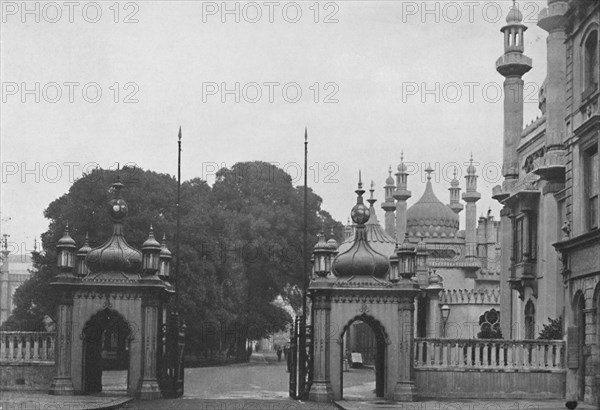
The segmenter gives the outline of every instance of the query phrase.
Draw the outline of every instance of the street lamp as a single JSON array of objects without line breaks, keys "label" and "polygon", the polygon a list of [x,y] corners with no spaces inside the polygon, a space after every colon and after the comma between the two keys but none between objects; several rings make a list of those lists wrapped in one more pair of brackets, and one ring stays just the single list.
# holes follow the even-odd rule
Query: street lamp
[{"label": "street lamp", "polygon": [[443,325],[443,330],[442,337],[446,338],[446,327],[450,312],[450,306],[446,304],[445,304],[439,309],[441,309],[441,313]]},{"label": "street lamp", "polygon": [[155,239],[152,226],[151,226],[148,238],[146,240],[143,244],[142,249],[142,268],[144,273],[148,275],[155,275],[159,270],[159,260],[161,251],[161,247],[159,243]]},{"label": "street lamp", "polygon": [[74,241],[69,234],[69,229],[68,224],[65,228],[63,237],[59,240],[56,247],[58,255],[57,261],[57,265],[61,273],[62,274],[67,275],[71,273],[75,267],[75,253],[76,245]]}]

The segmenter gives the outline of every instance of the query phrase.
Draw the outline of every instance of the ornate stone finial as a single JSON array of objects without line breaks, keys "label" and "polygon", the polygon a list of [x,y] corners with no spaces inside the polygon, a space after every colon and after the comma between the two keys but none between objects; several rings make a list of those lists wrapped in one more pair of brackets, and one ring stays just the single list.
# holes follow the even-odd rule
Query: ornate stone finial
[{"label": "ornate stone finial", "polygon": [[425,171],[427,174],[427,180],[430,181],[431,179],[431,175],[434,171],[433,167],[432,169],[430,162],[428,166],[425,170]]},{"label": "ornate stone finial", "polygon": [[370,191],[370,198],[366,201],[368,201],[371,207],[373,207],[375,202],[377,201],[374,197],[374,187],[375,185],[373,179],[371,182],[369,193]]},{"label": "ornate stone finial", "polygon": [[362,196],[365,192],[362,188],[362,184],[361,171],[359,171],[359,176],[358,189],[354,192],[357,194],[357,198],[356,205],[352,208],[351,213],[351,217],[354,223],[360,226],[364,225],[368,221],[370,217],[370,213],[369,209],[364,205]]},{"label": "ornate stone finial", "polygon": [[403,150],[401,150],[401,162],[403,162],[404,158]]}]

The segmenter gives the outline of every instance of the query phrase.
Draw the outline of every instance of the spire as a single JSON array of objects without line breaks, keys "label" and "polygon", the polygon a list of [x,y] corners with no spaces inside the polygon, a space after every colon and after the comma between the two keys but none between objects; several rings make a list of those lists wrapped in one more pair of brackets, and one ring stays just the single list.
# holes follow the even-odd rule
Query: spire
[{"label": "spire", "polygon": [[435,172],[433,168],[432,169],[430,162],[428,166],[425,170],[425,171],[427,175],[427,180],[429,184],[431,179],[431,174]]},{"label": "spire", "polygon": [[457,215],[462,211],[464,207],[460,202],[460,192],[461,190],[459,181],[457,177],[457,169],[458,168],[454,167],[453,176],[450,186],[449,190],[450,194],[450,202],[449,206]]},{"label": "spire", "polygon": [[367,200],[369,203],[371,208],[373,208],[374,203],[377,201],[374,197],[374,181],[371,181],[370,190],[369,189],[370,194],[370,198]]}]

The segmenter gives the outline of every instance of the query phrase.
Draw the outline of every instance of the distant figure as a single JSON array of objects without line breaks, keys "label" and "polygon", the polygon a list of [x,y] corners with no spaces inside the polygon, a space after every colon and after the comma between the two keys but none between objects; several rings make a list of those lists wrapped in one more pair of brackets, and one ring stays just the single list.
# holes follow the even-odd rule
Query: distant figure
[{"label": "distant figure", "polygon": [[276,352],[278,360],[278,362],[281,361],[282,354],[283,352],[281,348],[282,347],[278,347]]},{"label": "distant figure", "polygon": [[288,373],[291,371],[292,363],[292,357],[291,350],[288,346],[287,361],[287,371]]},{"label": "distant figure", "polygon": [[285,361],[286,359],[287,361],[287,357],[289,352],[289,346],[287,345],[285,345],[283,351]]}]

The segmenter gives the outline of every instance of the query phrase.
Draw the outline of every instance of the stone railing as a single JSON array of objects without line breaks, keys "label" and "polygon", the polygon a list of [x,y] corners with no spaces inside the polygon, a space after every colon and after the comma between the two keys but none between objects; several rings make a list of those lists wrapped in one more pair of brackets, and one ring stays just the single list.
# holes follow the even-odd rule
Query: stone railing
[{"label": "stone railing", "polygon": [[54,362],[55,332],[26,332],[2,331],[0,334],[0,363],[15,363],[38,362]]},{"label": "stone railing", "polygon": [[499,289],[494,289],[490,290],[486,289],[473,290],[461,289],[447,289],[440,292],[440,304],[499,304],[500,297],[500,293]]},{"label": "stone railing", "polygon": [[519,371],[524,370],[534,371],[538,370],[564,372],[565,368],[565,345],[563,341],[476,339],[447,339],[415,338],[415,368],[436,370],[451,369],[467,369]]}]

